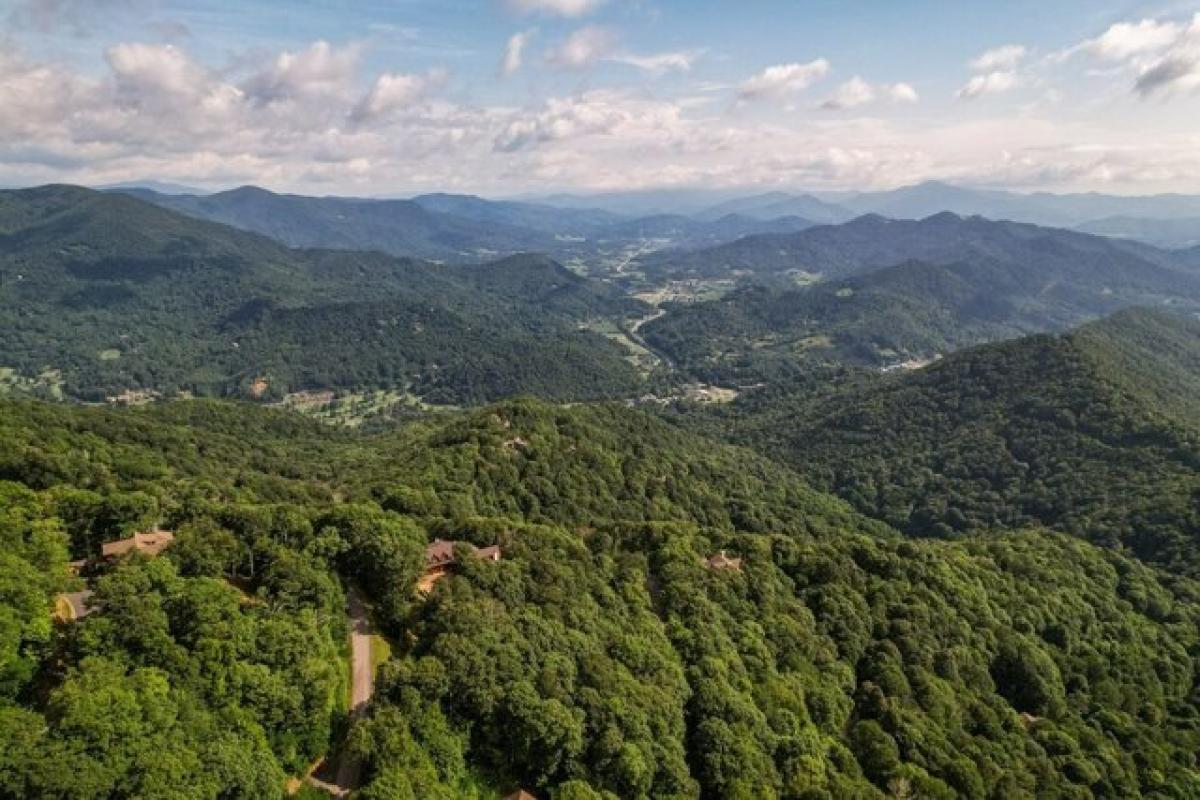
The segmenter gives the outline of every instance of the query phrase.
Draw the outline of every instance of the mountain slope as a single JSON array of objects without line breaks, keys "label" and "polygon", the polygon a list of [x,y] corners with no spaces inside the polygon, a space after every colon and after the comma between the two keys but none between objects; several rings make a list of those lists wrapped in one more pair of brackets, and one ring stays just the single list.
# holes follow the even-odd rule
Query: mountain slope
[{"label": "mountain slope", "polygon": [[859,214],[874,213],[898,219],[918,219],[946,211],[966,216],[979,215],[989,218],[1063,227],[1070,227],[1098,219],[1118,216],[1157,219],[1174,219],[1200,216],[1200,196],[1171,194],[1129,197],[1091,193],[1078,194],[1024,193],[959,187],[934,180],[889,191],[859,193],[835,198],[837,203]]},{"label": "mountain slope", "polygon": [[68,394],[96,399],[130,390],[221,394],[239,391],[274,397],[296,389],[386,388],[411,391],[444,401],[472,402],[530,390],[558,398],[609,396],[633,391],[639,379],[621,349],[604,338],[576,331],[581,319],[620,313],[631,306],[612,291],[575,281],[556,308],[529,291],[521,260],[502,262],[485,272],[516,284],[506,295],[463,277],[460,271],[374,253],[290,250],[260,236],[179,215],[123,195],[107,195],[65,186],[0,194],[0,230],[5,248],[0,264],[0,317],[7,335],[0,345],[0,363],[30,377],[57,372]]},{"label": "mountain slope", "polygon": [[223,223],[267,236],[292,247],[381,251],[400,256],[455,260],[477,260],[513,252],[550,249],[554,237],[497,219],[489,221],[458,216],[429,209],[417,202],[406,200],[377,200],[346,198],[324,198],[279,194],[249,186],[210,195],[165,195],[143,191],[135,193],[139,198],[197,218]]},{"label": "mountain slope", "polygon": [[915,535],[940,535],[1041,523],[1108,545],[1125,547],[1141,558],[1200,575],[1200,519],[1194,503],[1200,484],[1200,323],[1144,310],[1130,310],[1062,336],[1037,336],[960,352],[915,373],[846,381],[828,391],[774,392],[750,399],[727,420],[735,439],[775,454],[864,511]]},{"label": "mountain slope", "polygon": [[[344,749],[363,760],[363,797],[492,797],[515,786],[559,797],[890,797],[1188,796],[1197,789],[1195,716],[1200,586],[1067,537],[1038,530],[955,542],[905,541],[799,482],[789,470],[627,409],[513,402],[369,438],[330,430],[262,409],[209,401],[106,409],[0,402],[0,496],[4,496],[2,577],[5,609],[4,699],[0,715],[5,791],[16,796],[108,797],[128,790],[151,796],[182,780],[194,797],[282,797],[284,782],[326,751]],[[45,619],[66,566],[65,531],[86,548],[150,520],[164,521],[178,534],[159,559],[128,558],[97,581],[97,605],[85,619],[51,633]],[[379,669],[373,703],[353,721],[336,705],[343,582],[361,585],[395,646]],[[413,593],[426,544],[436,536],[502,546],[499,562],[466,558],[425,597]],[[706,559],[724,550],[736,561],[719,569]]]},{"label": "mountain slope", "polygon": [[422,195],[412,198],[412,202],[430,211],[481,222],[528,229],[554,235],[583,235],[601,227],[622,221],[625,216],[598,209],[560,207],[547,204],[489,200],[475,196],[439,193]]},{"label": "mountain slope", "polygon": [[1163,288],[1172,284],[1171,255],[1155,248],[1062,230],[941,213],[918,221],[892,220],[871,214],[841,225],[816,227],[794,234],[750,236],[731,243],[686,254],[656,254],[643,260],[647,269],[667,275],[721,277],[738,270],[761,276],[800,271],[827,279],[843,277],[911,260],[942,264],[965,262],[980,259],[1019,263],[1079,276],[1092,274],[1105,280],[1135,280]]},{"label": "mountain slope", "polygon": [[715,205],[695,215],[697,219],[714,220],[730,215],[747,216],[762,220],[770,220],[782,217],[793,216],[809,219],[818,224],[827,224],[844,222],[855,216],[853,212],[809,195],[797,195],[784,192],[772,192],[726,201]]},{"label": "mountain slope", "polygon": [[1136,217],[1109,217],[1073,226],[1078,231],[1111,237],[1138,241],[1159,247],[1179,249],[1197,246],[1200,242],[1200,217],[1176,219],[1156,219]]}]

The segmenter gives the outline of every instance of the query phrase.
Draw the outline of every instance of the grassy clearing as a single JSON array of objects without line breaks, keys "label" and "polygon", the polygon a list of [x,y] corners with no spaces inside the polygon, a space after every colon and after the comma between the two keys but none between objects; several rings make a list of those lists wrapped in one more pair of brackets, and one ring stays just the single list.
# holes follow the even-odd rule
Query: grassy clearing
[{"label": "grassy clearing", "polygon": [[348,427],[358,427],[366,422],[406,410],[422,413],[459,410],[457,406],[429,404],[407,391],[393,390],[373,390],[369,391],[337,394],[331,391],[301,392],[290,394],[274,405],[283,408],[301,413],[326,423]]},{"label": "grassy clearing", "polygon": [[0,367],[0,396],[11,395],[30,395],[45,399],[60,401],[65,397],[61,372],[53,369],[43,371],[34,377],[27,376],[10,367]]}]

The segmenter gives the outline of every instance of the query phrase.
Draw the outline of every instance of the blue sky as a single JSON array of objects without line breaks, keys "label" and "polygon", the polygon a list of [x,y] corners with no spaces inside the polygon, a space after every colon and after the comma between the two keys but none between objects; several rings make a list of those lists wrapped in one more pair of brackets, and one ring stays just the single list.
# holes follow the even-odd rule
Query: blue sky
[{"label": "blue sky", "polygon": [[831,189],[885,188],[930,178],[1019,189],[1200,192],[1200,2],[1003,2],[706,0],[416,0],[184,2],[178,0],[0,0],[0,184],[158,179],[216,188],[245,182],[313,193],[400,194],[434,189],[499,194],[698,186]]}]

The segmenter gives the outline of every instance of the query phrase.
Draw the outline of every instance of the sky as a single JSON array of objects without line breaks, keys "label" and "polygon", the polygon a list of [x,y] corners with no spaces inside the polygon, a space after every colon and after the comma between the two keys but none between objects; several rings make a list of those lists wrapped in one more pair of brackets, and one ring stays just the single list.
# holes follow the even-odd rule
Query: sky
[{"label": "sky", "polygon": [[308,194],[399,196],[430,191],[467,192],[489,196],[679,188],[832,191],[886,189],[927,180],[1028,191],[1095,191],[1118,194],[1200,193],[1200,2],[1106,2],[1102,0],[551,0],[204,0],[0,0],[0,186],[159,180],[212,190],[246,184]]}]

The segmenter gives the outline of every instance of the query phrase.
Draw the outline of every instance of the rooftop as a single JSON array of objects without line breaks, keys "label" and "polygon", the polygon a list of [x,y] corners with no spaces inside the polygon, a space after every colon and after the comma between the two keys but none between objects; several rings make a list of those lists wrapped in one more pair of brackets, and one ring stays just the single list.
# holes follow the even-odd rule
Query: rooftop
[{"label": "rooftop", "polygon": [[135,533],[132,537],[102,544],[102,555],[106,558],[116,558],[134,550],[153,556],[159,555],[175,538],[172,532],[158,529],[149,532]]}]

